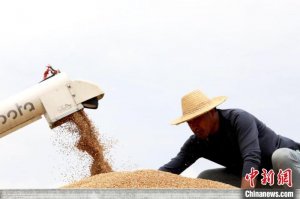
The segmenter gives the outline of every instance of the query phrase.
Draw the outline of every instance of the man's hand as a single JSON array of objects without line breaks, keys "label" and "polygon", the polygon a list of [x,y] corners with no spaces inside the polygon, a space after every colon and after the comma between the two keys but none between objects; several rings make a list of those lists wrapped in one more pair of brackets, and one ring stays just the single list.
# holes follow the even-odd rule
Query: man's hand
[{"label": "man's hand", "polygon": [[255,188],[257,181],[256,177],[253,181],[254,183],[254,187],[251,187],[250,185],[250,181],[248,181],[243,177],[241,181],[241,189],[251,189]]}]

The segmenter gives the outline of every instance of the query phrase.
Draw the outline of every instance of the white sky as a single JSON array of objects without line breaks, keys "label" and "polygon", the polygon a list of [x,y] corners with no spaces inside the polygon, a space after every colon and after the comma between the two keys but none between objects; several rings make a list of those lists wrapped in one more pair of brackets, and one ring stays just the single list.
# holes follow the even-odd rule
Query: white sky
[{"label": "white sky", "polygon": [[[223,1],[209,0],[205,1],[193,0],[117,0],[103,1],[97,0],[75,1],[63,1],[14,0],[0,2],[0,82],[1,88],[0,99],[4,99],[34,85],[41,80],[45,65],[50,64],[68,74],[71,79],[84,79],[98,84],[106,94],[99,104],[99,110],[86,110],[105,138],[117,141],[110,153],[115,170],[156,169],[171,159],[191,133],[187,125],[171,126],[170,121],[181,115],[180,100],[182,95],[197,88],[201,89],[210,97],[226,95],[230,98],[219,108],[242,108],[254,114],[279,134],[300,141],[298,132],[299,112],[298,100],[300,96],[299,80],[300,74],[298,53],[300,49],[300,2],[296,0],[261,0],[243,1],[233,0]],[[66,183],[62,175],[71,175],[81,163],[77,160],[71,160],[59,151],[60,147],[54,144],[56,135],[54,131],[50,130],[44,118],[34,123],[0,139],[0,188],[56,188]],[[219,166],[201,158],[182,175],[194,177],[204,169]]]}]

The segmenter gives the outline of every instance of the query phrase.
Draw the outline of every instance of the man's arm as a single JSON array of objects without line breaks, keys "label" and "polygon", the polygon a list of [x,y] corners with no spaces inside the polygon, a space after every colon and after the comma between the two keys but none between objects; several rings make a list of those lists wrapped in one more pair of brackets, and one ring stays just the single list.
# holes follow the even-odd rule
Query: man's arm
[{"label": "man's arm", "polygon": [[203,144],[201,144],[199,139],[197,139],[195,135],[192,135],[184,144],[181,148],[179,153],[178,153],[176,157],[174,157],[171,161],[159,168],[159,170],[168,172],[176,174],[180,174],[182,172],[192,164],[199,158],[202,156],[203,150]]},{"label": "man's arm", "polygon": [[[251,188],[250,183],[250,182],[245,180],[245,175],[251,171],[251,167],[252,167],[257,170],[260,166],[261,160],[261,152],[259,144],[258,135],[258,131],[255,119],[252,115],[246,112],[241,112],[237,118],[236,118],[234,126],[235,126],[240,150],[243,161],[242,179],[241,188]],[[256,178],[254,181],[254,185],[256,185]]]}]

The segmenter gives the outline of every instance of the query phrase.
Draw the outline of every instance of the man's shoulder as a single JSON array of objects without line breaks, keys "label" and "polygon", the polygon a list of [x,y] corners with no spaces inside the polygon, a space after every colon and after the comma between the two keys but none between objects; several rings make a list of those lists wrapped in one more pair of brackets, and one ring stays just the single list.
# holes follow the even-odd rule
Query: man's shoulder
[{"label": "man's shoulder", "polygon": [[248,112],[244,110],[239,108],[234,108],[236,109],[218,109],[219,113],[224,117],[226,118],[227,117],[236,117],[242,115],[250,115],[248,116],[252,115]]},{"label": "man's shoulder", "polygon": [[246,124],[250,122],[256,121],[254,116],[248,112],[242,109],[223,109],[225,110],[220,110],[220,114],[223,119],[223,121],[228,121],[226,122],[232,126],[238,126]]}]

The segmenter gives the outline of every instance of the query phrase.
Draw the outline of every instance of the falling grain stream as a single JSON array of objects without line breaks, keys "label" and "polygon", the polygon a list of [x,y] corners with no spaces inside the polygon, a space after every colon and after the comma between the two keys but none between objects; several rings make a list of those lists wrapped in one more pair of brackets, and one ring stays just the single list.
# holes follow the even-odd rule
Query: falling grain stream
[{"label": "falling grain stream", "polygon": [[92,176],[97,174],[111,172],[112,170],[111,166],[104,156],[104,149],[103,145],[99,141],[99,134],[93,123],[91,122],[86,113],[82,110],[74,113],[64,118],[54,125],[60,127],[62,131],[66,131],[71,133],[78,132],[79,138],[76,144],[77,149],[83,152],[87,152],[92,158],[92,163],[90,167],[90,175]]}]

